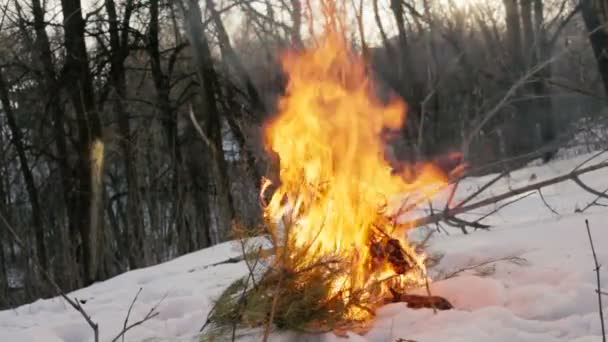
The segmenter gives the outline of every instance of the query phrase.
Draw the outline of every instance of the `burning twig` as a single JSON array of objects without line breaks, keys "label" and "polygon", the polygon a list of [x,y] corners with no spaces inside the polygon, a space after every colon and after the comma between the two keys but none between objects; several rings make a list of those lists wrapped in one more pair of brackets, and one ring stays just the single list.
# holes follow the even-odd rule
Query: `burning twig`
[{"label": "burning twig", "polygon": [[601,289],[600,274],[600,269],[601,265],[598,262],[597,256],[595,250],[591,233],[588,220],[586,218],[585,222],[586,228],[588,235],[594,261],[595,266],[594,270],[596,274],[597,284],[597,290],[596,290],[598,297],[599,314],[602,332],[602,336],[603,342],[606,342],[606,336],[604,320],[603,310]]}]

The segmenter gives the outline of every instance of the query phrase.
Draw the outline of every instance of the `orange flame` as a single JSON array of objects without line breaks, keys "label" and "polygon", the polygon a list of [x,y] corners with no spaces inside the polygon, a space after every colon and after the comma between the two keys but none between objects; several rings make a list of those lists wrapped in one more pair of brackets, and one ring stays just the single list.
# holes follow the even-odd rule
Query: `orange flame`
[{"label": "orange flame", "polygon": [[[390,236],[399,241],[404,251],[415,260],[416,268],[398,276],[388,265],[375,269],[372,265],[371,245],[378,237],[377,224],[383,222],[381,229],[386,234],[392,234],[391,220],[386,219],[387,205],[395,196],[406,194],[417,195],[419,199],[428,198],[438,192],[446,183],[446,176],[432,165],[410,167],[406,172],[410,177],[394,174],[384,157],[384,142],[381,136],[385,129],[399,129],[405,121],[406,105],[401,99],[394,99],[387,104],[378,98],[364,60],[350,49],[344,35],[330,26],[314,48],[299,52],[290,52],[284,55],[282,64],[289,78],[286,93],[280,100],[278,116],[266,126],[266,143],[268,148],[277,153],[280,159],[280,183],[265,208],[265,215],[270,220],[288,222],[290,243],[297,249],[306,250],[306,263],[313,264],[326,255],[337,255],[353,262],[353,270],[346,276],[335,280],[335,293],[365,291],[371,284],[388,277],[395,277],[402,283],[421,285],[425,280],[424,256],[416,253],[404,236]],[[379,294],[369,295],[371,303],[387,293],[387,288]],[[352,315],[361,317],[363,311]],[[263,192],[270,184],[266,181]]]}]

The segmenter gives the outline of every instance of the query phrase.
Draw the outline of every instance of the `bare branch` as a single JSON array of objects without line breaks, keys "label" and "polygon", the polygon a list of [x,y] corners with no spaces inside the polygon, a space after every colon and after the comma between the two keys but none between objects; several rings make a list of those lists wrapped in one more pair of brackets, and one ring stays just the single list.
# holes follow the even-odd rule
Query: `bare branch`
[{"label": "bare branch", "polygon": [[[122,331],[111,341],[116,342],[122,337],[124,342],[124,336],[128,331],[132,329],[159,315],[159,313],[157,310],[158,306],[164,301],[168,294],[167,292],[153,307],[152,306],[146,315],[141,319],[129,325],[124,327]],[[139,294],[138,292],[131,305],[133,305]],[[130,307],[129,313],[131,309]],[[128,314],[127,317],[128,320]],[[141,288],[140,291],[141,293]]]},{"label": "bare branch", "polygon": [[547,208],[553,213],[558,216],[560,215],[556,210],[551,207],[545,199],[544,197],[541,189],[538,189],[538,192],[542,201]]},{"label": "bare branch", "polygon": [[595,195],[599,197],[600,198],[608,199],[608,195],[607,195],[592,188],[587,185],[583,182],[582,182],[578,176],[579,175],[574,175],[573,177],[572,175],[572,180],[583,189],[590,193]]},{"label": "bare branch", "polygon": [[[123,327],[123,331],[126,331],[127,326],[130,315],[133,307],[138,297],[142,290],[142,288],[140,288],[132,301],[130,305],[126,316],[124,322]],[[124,339],[126,334],[123,334],[122,337],[122,341],[124,342]]]},{"label": "bare branch", "polygon": [[519,89],[529,81],[531,77],[555,61],[560,56],[564,54],[563,52],[550,58],[530,69],[511,86],[502,98],[474,127],[466,138],[463,144],[466,148],[464,149],[467,150],[473,139],[491,119],[497,115],[506,103]]},{"label": "bare branch", "polygon": [[[603,198],[603,196],[597,196],[594,200],[586,205],[583,209],[579,209],[575,210],[575,212],[582,213],[586,211],[588,209],[593,206],[605,206],[601,204],[600,205],[599,200]],[[605,196],[608,192],[608,188],[607,188],[601,193]]]},{"label": "bare branch", "polygon": [[595,266],[594,270],[596,274],[597,289],[596,291],[598,295],[598,299],[599,313],[602,332],[602,338],[603,342],[606,342],[606,335],[604,321],[603,313],[602,296],[601,289],[600,272],[600,268],[594,246],[589,224],[588,220],[586,218],[585,223],[593,256]]},{"label": "bare branch", "polygon": [[503,258],[487,260],[476,264],[465,266],[461,268],[454,271],[447,273],[442,273],[441,271],[437,278],[441,280],[452,278],[464,272],[481,268],[482,267],[494,264],[499,262],[506,261],[519,265],[525,265],[528,261],[522,257],[516,256],[503,257]]},{"label": "bare branch", "polygon": [[[469,205],[464,206],[460,205],[443,212],[400,224],[397,229],[405,229],[430,224],[441,221],[443,221],[456,215],[487,206],[528,192],[533,191],[558,183],[569,180],[575,181],[580,175],[608,167],[608,162],[603,162],[582,169],[574,170],[567,174],[559,176],[505,192],[499,195],[484,199]],[[599,193],[595,189],[594,192]]]},{"label": "bare branch", "polygon": [[34,266],[40,273],[55,289],[57,293],[77,311],[81,314],[93,331],[94,335],[94,341],[99,342],[99,328],[97,323],[93,321],[90,315],[85,310],[77,299],[72,299],[68,297],[45,269],[41,266],[35,253],[30,253],[30,250],[16,232],[12,226],[4,216],[0,212],[0,218],[9,232],[12,236],[14,240],[19,246],[23,250],[28,254]]}]

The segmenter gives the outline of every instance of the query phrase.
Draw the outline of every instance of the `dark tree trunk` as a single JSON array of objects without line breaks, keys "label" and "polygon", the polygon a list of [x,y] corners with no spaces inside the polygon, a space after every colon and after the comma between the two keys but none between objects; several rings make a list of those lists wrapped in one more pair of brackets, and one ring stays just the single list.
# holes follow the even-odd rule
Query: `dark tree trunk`
[{"label": "dark tree trunk", "polygon": [[127,246],[123,250],[127,251],[130,270],[147,265],[143,220],[141,209],[141,200],[137,167],[137,156],[133,153],[132,146],[134,142],[131,132],[129,113],[126,109],[124,101],[127,95],[126,71],[124,64],[129,54],[129,34],[130,28],[129,24],[133,6],[133,0],[126,0],[123,20],[120,28],[114,0],[105,0],[105,6],[108,14],[110,43],[111,69],[110,73],[112,86],[114,90],[113,111],[117,115],[120,137],[120,144],[122,151],[124,172],[127,184],[126,201],[126,221],[124,226],[125,234],[124,242],[118,235],[117,243]]},{"label": "dark tree trunk", "polygon": [[[64,229],[64,236],[69,236],[73,245],[77,244],[79,234],[76,224],[75,211],[71,209],[74,207],[72,171],[68,161],[68,149],[66,138],[64,114],[61,102],[60,88],[57,82],[53,59],[44,17],[44,11],[39,0],[32,0],[32,9],[34,17],[34,27],[36,35],[35,42],[35,48],[37,60],[43,71],[39,85],[39,94],[45,94],[45,113],[50,113],[53,126],[53,133],[56,151],[56,161],[58,165],[63,200],[65,204],[64,211],[67,218],[68,228],[67,233]],[[58,279],[61,283],[65,283],[66,288],[70,289],[79,287],[81,282],[75,258],[69,256],[71,248],[66,248],[62,259],[65,269],[63,276]],[[69,244],[69,240],[63,242]]]},{"label": "dark tree trunk", "polygon": [[[0,310],[1,310],[9,306],[8,280],[7,265],[8,261],[6,257],[5,248],[10,246],[12,244],[12,240],[6,231],[5,222],[0,219]],[[6,202],[7,197],[5,185],[3,181],[0,181],[0,215],[3,215],[3,219],[7,219],[6,214],[7,203]],[[0,145],[4,143],[0,136]],[[4,158],[2,160],[4,163]]]},{"label": "dark tree trunk", "polygon": [[303,44],[301,36],[302,12],[302,5],[300,0],[291,0],[291,16],[293,24],[292,23],[291,42],[298,49],[303,47]]},{"label": "dark tree trunk", "polygon": [[522,55],[524,59],[526,68],[530,68],[533,64],[532,63],[536,60],[534,52],[538,50],[534,46],[540,43],[536,38],[536,32],[535,27],[533,23],[533,17],[532,4],[533,0],[521,0],[521,20],[523,32],[522,37],[523,38]]},{"label": "dark tree trunk", "polygon": [[16,151],[31,207],[32,213],[32,221],[35,239],[36,250],[36,255],[44,271],[49,271],[49,264],[46,246],[43,221],[38,190],[36,186],[33,174],[28,163],[21,131],[17,124],[16,118],[12,106],[9,95],[9,91],[1,68],[0,69],[0,103],[7,119],[7,123],[12,135],[12,142]]},{"label": "dark tree trunk", "polygon": [[[556,127],[550,90],[546,82],[546,80],[551,78],[551,67],[550,65],[540,70],[532,86],[535,93],[538,97],[538,101],[541,147],[547,147],[554,143],[556,138]],[[536,47],[534,51],[534,56],[536,56],[536,63],[542,63],[550,58],[551,54],[551,48],[548,39],[546,30],[543,26],[544,20],[544,5],[543,0],[534,0],[534,21],[536,36]],[[547,150],[543,155],[543,159],[546,163],[553,158],[558,147],[554,147]]]},{"label": "dark tree trunk", "polygon": [[[510,55],[511,73],[509,76],[509,84],[513,83],[525,74],[530,67],[535,59],[533,54],[530,50],[535,43],[532,19],[532,5],[531,0],[503,0],[505,8],[505,19],[507,28],[506,37]],[[536,122],[535,117],[537,110],[535,100],[528,100],[526,101],[520,101],[514,104],[515,110],[515,124],[517,128],[518,136],[507,139],[509,142],[510,155],[515,156],[527,153],[534,148],[536,140]],[[519,89],[518,94],[522,95],[527,91]]]},{"label": "dark tree trunk", "polygon": [[[8,287],[8,278],[6,268],[6,260],[4,248],[4,244],[0,243],[0,310],[7,308],[9,306]],[[4,232],[0,229],[0,238],[3,241],[8,241],[4,237]]]},{"label": "dark tree trunk", "polygon": [[[553,115],[549,90],[546,84],[546,79],[550,78],[551,70],[549,65],[532,76],[531,83],[525,88],[528,93],[534,94],[534,98],[522,102],[517,107],[521,110],[525,117],[521,118],[520,126],[524,128],[538,125],[540,132],[526,130],[526,135],[533,136],[525,152],[529,149],[547,148],[553,141],[555,137]],[[523,31],[523,49],[522,56],[524,57],[526,69],[532,68],[550,58],[549,49],[544,26],[544,8],[542,0],[521,0],[521,15]],[[547,161],[551,159],[554,152],[550,150],[543,155],[543,159]]]},{"label": "dark tree trunk", "polygon": [[[76,115],[76,121],[78,129],[78,164],[76,170],[77,183],[73,210],[76,210],[76,224],[80,232],[81,240],[80,257],[83,276],[85,284],[90,284],[98,279],[98,266],[102,264],[100,251],[103,218],[101,209],[104,151],[101,122],[95,103],[93,85],[88,63],[88,58],[85,41],[85,22],[82,15],[82,8],[80,0],[61,0],[62,8],[65,51],[64,80],[71,99],[71,103]],[[73,247],[74,252],[78,249]]]},{"label": "dark tree trunk", "polygon": [[518,4],[519,0],[503,0],[505,9],[507,32],[507,40],[510,51],[512,55],[513,66],[521,70],[525,64],[523,56],[522,35],[519,6]]},{"label": "dark tree trunk", "polygon": [[[264,104],[258,91],[254,85],[248,72],[245,68],[240,58],[233,49],[227,32],[221,19],[220,15],[215,8],[215,4],[213,0],[206,0],[208,9],[209,9],[217,31],[220,49],[223,57],[228,61],[229,65],[235,69],[236,76],[241,79],[247,91],[247,94],[256,118],[261,118],[265,113],[266,109]],[[204,34],[201,30],[200,35]]]},{"label": "dark tree trunk", "polygon": [[214,244],[224,239],[230,231],[234,217],[234,211],[227,170],[226,162],[224,157],[222,139],[222,120],[217,106],[216,97],[217,91],[216,87],[218,83],[209,46],[202,28],[201,12],[197,1],[189,0],[187,8],[184,8],[185,25],[193,53],[193,62],[196,68],[198,77],[200,83],[199,88],[200,107],[196,112],[202,120],[204,132],[209,144],[208,148],[211,155],[209,169],[213,185],[215,189],[217,234],[212,235]]},{"label": "dark tree trunk", "polygon": [[157,97],[157,102],[167,141],[167,145],[171,156],[172,174],[171,188],[173,195],[176,200],[172,202],[172,219],[177,234],[178,248],[178,253],[182,254],[190,251],[179,242],[189,240],[187,228],[183,219],[184,205],[184,193],[183,160],[181,148],[178,137],[177,122],[177,113],[172,106],[170,97],[171,93],[171,87],[169,78],[162,68],[159,36],[159,0],[150,0],[150,20],[147,39],[147,47],[150,58],[151,72]]},{"label": "dark tree trunk", "polygon": [[[409,147],[406,155],[401,157],[414,162],[420,155],[420,151],[416,143],[418,134],[416,130],[419,126],[422,100],[424,96],[423,91],[424,87],[419,80],[413,67],[412,58],[412,53],[407,34],[405,22],[405,14],[402,1],[398,0],[390,0],[391,9],[398,31],[398,37],[399,45],[396,50],[397,60],[396,85],[394,82],[393,86],[399,95],[408,102],[408,122],[403,129],[403,135],[406,142]],[[411,81],[406,84],[406,80]]]},{"label": "dark tree trunk", "polygon": [[582,15],[585,25],[589,34],[589,38],[597,63],[600,74],[606,94],[608,94],[608,28],[602,26],[606,24],[602,18],[608,15],[608,13],[600,13],[607,6],[602,4],[603,0],[582,0],[580,1]]}]

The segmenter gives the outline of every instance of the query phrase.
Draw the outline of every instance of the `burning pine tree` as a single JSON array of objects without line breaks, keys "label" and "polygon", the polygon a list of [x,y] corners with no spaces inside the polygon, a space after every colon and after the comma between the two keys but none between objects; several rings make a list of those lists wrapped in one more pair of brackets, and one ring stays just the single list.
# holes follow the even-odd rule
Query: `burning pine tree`
[{"label": "burning pine tree", "polygon": [[[323,37],[309,50],[285,53],[281,61],[289,80],[285,94],[278,103],[278,116],[266,126],[266,145],[280,158],[280,184],[273,184],[265,179],[261,195],[274,188],[269,201],[264,204],[264,213],[274,250],[273,258],[260,276],[254,274],[233,284],[219,299],[211,319],[216,325],[225,326],[238,322],[251,327],[273,324],[280,328],[317,331],[362,327],[372,320],[375,311],[380,305],[426,283],[425,255],[412,246],[406,236],[406,227],[400,227],[392,216],[412,209],[447,186],[447,177],[431,164],[406,167],[396,175],[384,158],[384,132],[401,128],[405,121],[406,105],[401,99],[395,98],[387,102],[379,99],[364,60],[350,49],[332,10],[329,13]],[[405,195],[408,199],[396,210],[391,203],[394,198]]]}]

